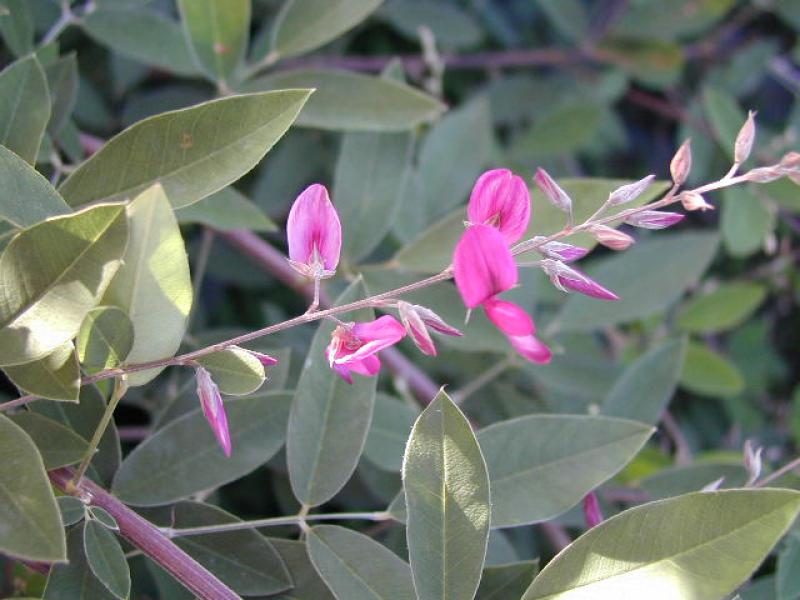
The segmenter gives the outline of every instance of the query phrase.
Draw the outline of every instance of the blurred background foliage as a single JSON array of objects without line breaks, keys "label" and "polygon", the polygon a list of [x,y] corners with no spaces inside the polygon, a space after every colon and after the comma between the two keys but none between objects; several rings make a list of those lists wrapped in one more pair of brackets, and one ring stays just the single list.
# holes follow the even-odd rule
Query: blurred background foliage
[{"label": "blurred background foliage", "polygon": [[[210,99],[231,88],[243,91],[309,85],[320,90],[291,130],[247,177],[214,196],[177,212],[195,271],[199,255],[210,250],[186,349],[287,318],[305,309],[304,300],[208,230],[252,229],[284,249],[282,225],[291,202],[309,182],[326,183],[343,218],[345,241],[342,275],[329,285],[333,295],[360,272],[373,294],[445,267],[464,218],[463,206],[476,177],[488,167],[506,166],[529,178],[539,165],[560,179],[581,208],[599,204],[619,179],[637,179],[651,172],[665,180],[671,156],[681,141],[691,137],[694,161],[690,184],[718,179],[730,166],[734,139],[749,109],[757,111],[758,135],[752,164],[772,164],[798,145],[800,134],[800,1],[789,0],[388,0],[364,21],[341,35],[324,24],[288,41],[280,60],[271,65],[271,32],[282,1],[253,0],[248,64],[269,67],[217,84],[194,65],[173,0],[94,0],[89,13],[37,52],[51,90],[52,115],[37,167],[55,178],[83,159],[85,150],[145,117]],[[435,381],[462,395],[466,412],[478,426],[535,412],[613,414],[656,424],[670,405],[656,436],[600,496],[607,515],[633,499],[663,497],[698,489],[722,476],[724,486],[744,483],[741,448],[746,438],[764,446],[767,465],[780,464],[800,452],[800,277],[800,189],[788,179],[709,195],[717,210],[692,214],[674,232],[638,233],[639,244],[621,255],[598,248],[582,266],[624,301],[609,305],[556,292],[537,270],[523,270],[524,285],[508,294],[536,315],[542,336],[559,351],[551,366],[522,365],[481,315],[473,315],[464,338],[441,340],[439,358],[421,357],[407,341],[400,348]],[[330,505],[336,510],[385,508],[400,489],[400,456],[418,407],[402,379],[383,374],[372,429],[355,477]],[[171,371],[151,386],[133,390],[118,413],[117,425],[125,446],[196,406],[194,383]],[[242,518],[296,512],[282,456],[213,493],[211,500]],[[0,0],[11,14],[0,18],[4,65],[27,54],[60,17],[59,3],[48,0]],[[251,346],[280,357],[266,390],[293,390],[315,327],[306,327],[271,336]],[[498,564],[551,553],[547,540],[521,527],[492,533],[488,563]],[[341,72],[406,82],[440,98],[447,111],[426,100],[410,108],[391,93]],[[463,309],[450,285],[420,291],[413,297],[455,324],[463,322]],[[559,216],[535,194],[532,233],[548,233],[561,228]],[[162,598],[183,598],[166,577],[154,572],[152,578],[134,577],[140,594],[159,586]],[[401,529],[383,524],[368,530],[401,553],[405,539]],[[757,591],[774,589],[773,563],[747,598],[773,598]],[[795,539],[777,561],[788,578],[798,543]],[[556,520],[570,531],[585,527],[575,509]],[[492,369],[479,390],[468,384],[488,369]],[[781,483],[794,487],[800,482],[787,476]]]}]

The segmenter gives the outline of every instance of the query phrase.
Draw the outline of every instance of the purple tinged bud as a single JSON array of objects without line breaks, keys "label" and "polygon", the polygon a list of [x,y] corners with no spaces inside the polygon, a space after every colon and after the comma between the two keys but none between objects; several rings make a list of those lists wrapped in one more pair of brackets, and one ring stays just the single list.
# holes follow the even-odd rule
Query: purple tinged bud
[{"label": "purple tinged bud", "polygon": [[398,301],[398,309],[401,321],[412,340],[419,350],[424,354],[431,356],[437,356],[437,351],[423,320],[415,309],[415,306],[403,301]]},{"label": "purple tinged bud", "polygon": [[588,528],[590,529],[600,524],[604,519],[599,504],[597,496],[595,492],[591,492],[584,498],[583,505],[583,509],[586,523]]},{"label": "purple tinged bud", "polygon": [[248,350],[249,353],[261,362],[262,365],[266,367],[271,366],[277,365],[279,361],[275,358],[266,354],[250,350]]},{"label": "purple tinged bud", "polygon": [[785,175],[792,176],[786,170],[778,166],[771,166],[769,167],[762,167],[753,169],[747,172],[746,175],[747,180],[754,183],[767,183],[778,179]]},{"label": "purple tinged bud", "polygon": [[451,336],[459,337],[464,336],[462,332],[446,323],[438,314],[427,308],[416,304],[414,307],[416,311],[420,316],[425,324],[431,329],[441,334]]},{"label": "purple tinged bud", "polygon": [[226,415],[223,402],[217,385],[213,381],[209,372],[202,367],[196,367],[195,371],[197,386],[197,392],[200,400],[203,413],[226,456],[230,457],[232,448]]},{"label": "purple tinged bud", "polygon": [[756,132],[756,128],[754,118],[756,114],[753,110],[748,112],[747,119],[737,135],[734,146],[734,161],[737,165],[746,161],[750,154],[753,146]]},{"label": "purple tinged bud", "polygon": [[588,296],[605,300],[619,300],[619,296],[599,284],[590,278],[585,274],[559,261],[548,259],[543,259],[540,264],[543,270],[549,277],[554,286],[564,292],[575,291]]},{"label": "purple tinged bud", "polygon": [[656,177],[652,174],[636,182],[619,187],[610,194],[608,200],[608,206],[618,206],[632,201],[641,195],[651,184]]},{"label": "purple tinged bud", "polygon": [[594,225],[589,228],[589,231],[599,243],[613,250],[619,251],[624,250],[631,246],[636,241],[631,236],[613,228],[603,225]]},{"label": "purple tinged bud", "polygon": [[625,223],[641,228],[658,230],[667,228],[681,221],[686,217],[682,214],[664,211],[650,210],[644,210],[630,216],[625,219]]},{"label": "purple tinged bud", "polygon": [[[547,257],[566,262],[572,262],[580,259],[584,257],[589,253],[588,249],[557,241],[551,241],[541,244],[536,248],[539,253]],[[536,242],[545,238],[541,236],[537,236],[531,241]]]},{"label": "purple tinged bud", "polygon": [[691,140],[687,139],[680,147],[672,159],[670,166],[670,170],[673,181],[676,186],[682,185],[687,179],[691,169],[692,163]]},{"label": "purple tinged bud", "polygon": [[569,196],[543,168],[538,168],[534,180],[537,186],[552,204],[564,212],[572,214],[572,201]]},{"label": "purple tinged bud", "polygon": [[714,206],[708,203],[702,195],[693,191],[687,191],[680,194],[679,198],[685,210],[690,211],[700,210],[701,211],[714,210]]}]

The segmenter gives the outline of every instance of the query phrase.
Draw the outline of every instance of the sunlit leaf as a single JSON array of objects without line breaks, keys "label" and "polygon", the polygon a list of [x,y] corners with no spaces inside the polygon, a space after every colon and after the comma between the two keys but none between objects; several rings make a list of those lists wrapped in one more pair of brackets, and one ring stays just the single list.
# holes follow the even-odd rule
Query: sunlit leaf
[{"label": "sunlit leaf", "polygon": [[199,358],[197,362],[207,369],[223,394],[234,395],[245,395],[256,391],[263,383],[265,379],[265,369],[261,362],[249,352],[240,348],[228,348]]},{"label": "sunlit leaf", "polygon": [[133,347],[134,337],[134,330],[133,325],[125,312],[117,307],[103,306],[94,309],[88,313],[80,328],[76,344],[79,359],[82,364],[90,373],[117,366],[125,360]]},{"label": "sunlit leaf", "polygon": [[18,388],[26,393],[53,400],[77,402],[80,390],[81,373],[72,342],[66,342],[44,357],[28,363],[5,367],[4,371],[8,377]]}]

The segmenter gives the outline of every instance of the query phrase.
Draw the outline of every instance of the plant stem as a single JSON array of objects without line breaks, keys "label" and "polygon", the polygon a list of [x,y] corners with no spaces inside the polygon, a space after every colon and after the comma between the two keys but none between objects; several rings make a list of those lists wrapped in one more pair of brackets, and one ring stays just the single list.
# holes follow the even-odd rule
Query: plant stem
[{"label": "plant stem", "polygon": [[471,380],[465,385],[451,394],[452,401],[456,404],[461,404],[469,397],[480,389],[500,376],[509,368],[513,365],[513,358],[507,357],[494,364]]},{"label": "plant stem", "polygon": [[766,476],[761,480],[755,483],[752,487],[763,487],[790,472],[796,469],[800,468],[800,457],[798,457],[772,473]]},{"label": "plant stem", "polygon": [[117,405],[127,390],[127,386],[124,376],[116,380],[113,391],[103,415],[95,430],[91,440],[87,449],[76,472],[75,479],[72,484],[77,486],[80,482],[93,458],[99,444],[103,436],[112,417]]},{"label": "plant stem", "polygon": [[72,12],[70,8],[69,0],[61,0],[61,13],[58,19],[45,34],[40,42],[40,47],[43,47],[54,41],[67,27],[76,21],[76,17]]},{"label": "plant stem", "polygon": [[290,525],[300,525],[306,522],[325,521],[358,520],[381,521],[389,520],[393,518],[388,511],[380,511],[376,512],[354,512],[319,514],[299,514],[292,516],[268,518],[262,519],[186,528],[161,528],[161,532],[169,538],[181,537],[219,533],[249,529]]},{"label": "plant stem", "polygon": [[202,600],[242,600],[239,596],[223,583],[213,574],[187,554],[153,525],[89,479],[84,478],[77,485],[73,484],[75,472],[69,468],[61,468],[48,472],[51,482],[65,493],[80,499],[85,503],[101,507],[114,517],[118,524],[120,534],[129,542],[170,574],[196,596]]}]

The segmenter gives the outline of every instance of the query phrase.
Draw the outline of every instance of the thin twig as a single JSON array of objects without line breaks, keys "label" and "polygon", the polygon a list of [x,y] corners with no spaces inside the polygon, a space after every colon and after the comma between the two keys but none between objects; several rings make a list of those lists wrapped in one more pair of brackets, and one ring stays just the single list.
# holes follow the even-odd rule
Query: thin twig
[{"label": "thin twig", "polygon": [[495,363],[487,369],[472,379],[462,387],[454,392],[450,395],[453,402],[457,404],[461,404],[468,398],[483,387],[493,381],[504,373],[508,369],[515,363],[511,357],[507,357]]},{"label": "thin twig", "polygon": [[763,487],[785,475],[795,470],[800,468],[800,456],[775,471],[754,484],[753,487]]}]

